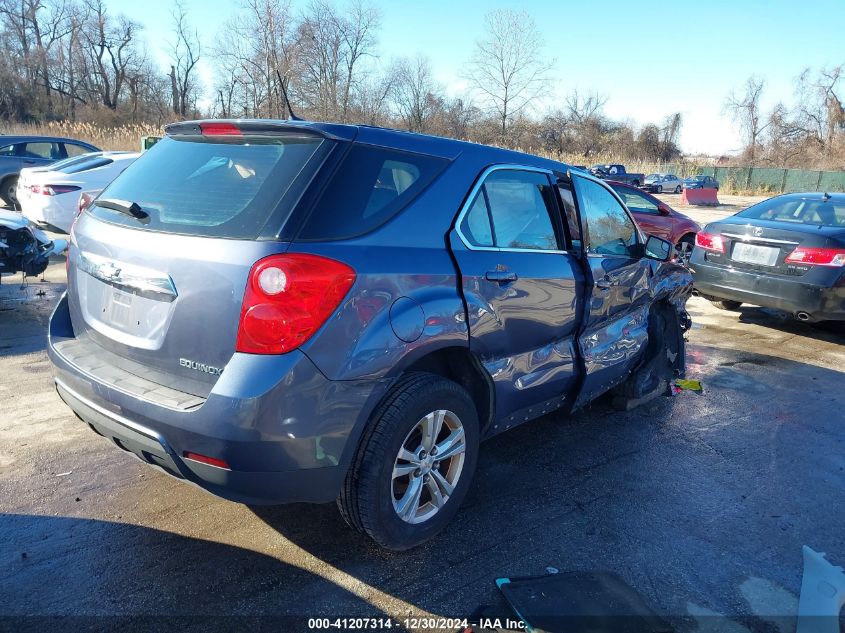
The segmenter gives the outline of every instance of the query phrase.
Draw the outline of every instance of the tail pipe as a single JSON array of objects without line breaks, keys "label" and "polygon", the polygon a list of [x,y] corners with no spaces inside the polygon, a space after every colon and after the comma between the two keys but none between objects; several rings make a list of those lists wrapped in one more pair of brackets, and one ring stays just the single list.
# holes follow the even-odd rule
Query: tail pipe
[{"label": "tail pipe", "polygon": [[796,313],[796,318],[800,321],[804,322],[808,322],[812,320],[812,318],[810,314],[806,312],[802,311],[800,311]]}]

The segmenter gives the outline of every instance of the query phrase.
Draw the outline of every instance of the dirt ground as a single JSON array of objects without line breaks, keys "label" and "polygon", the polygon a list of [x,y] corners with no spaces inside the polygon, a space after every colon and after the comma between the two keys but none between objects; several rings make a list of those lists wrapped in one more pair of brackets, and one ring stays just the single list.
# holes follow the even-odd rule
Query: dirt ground
[{"label": "dirt ground", "polygon": [[[485,442],[470,495],[455,521],[431,543],[402,555],[382,551],[346,527],[333,506],[249,507],[225,501],[150,469],[95,434],[66,408],[56,395],[45,350],[45,323],[64,286],[64,264],[55,262],[43,282],[33,281],[25,288],[7,276],[0,287],[0,616],[0,630],[40,629],[58,622],[66,631],[87,624],[98,631],[135,621],[143,630],[185,628],[200,621],[203,631],[266,624],[274,631],[307,630],[307,616],[394,617],[395,630],[419,629],[401,619],[409,615],[467,616],[484,604],[506,612],[495,578],[544,574],[549,566],[565,571],[609,570],[617,574],[659,613],[677,619],[679,630],[751,629],[785,630],[772,617],[795,615],[802,577],[802,546],[809,545],[839,566],[845,563],[845,437],[843,433],[845,334],[796,323],[755,307],[726,313],[697,298],[688,303],[695,325],[688,335],[688,375],[703,382],[706,392],[659,399],[628,413],[615,412],[602,401],[572,417],[551,415]],[[46,621],[35,616],[71,616]]]}]

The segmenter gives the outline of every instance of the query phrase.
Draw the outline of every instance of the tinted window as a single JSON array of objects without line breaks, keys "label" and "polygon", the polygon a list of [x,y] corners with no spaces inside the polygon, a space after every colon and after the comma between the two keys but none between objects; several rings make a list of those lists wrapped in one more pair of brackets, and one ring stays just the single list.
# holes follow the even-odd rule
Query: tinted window
[{"label": "tinted window", "polygon": [[90,159],[84,159],[80,162],[76,162],[69,165],[66,165],[60,169],[63,173],[70,174],[80,173],[94,169],[106,166],[114,162],[113,160],[106,157],[98,156]]},{"label": "tinted window", "polygon": [[13,156],[15,153],[15,145],[7,145],[0,148],[0,156]]},{"label": "tinted window", "polygon": [[494,243],[489,216],[489,211],[485,199],[483,191],[479,192],[461,224],[461,231],[470,244],[474,246],[485,247],[493,247]]},{"label": "tinted window", "polygon": [[604,187],[597,183],[580,178],[575,178],[577,194],[582,215],[586,224],[590,251],[598,254],[630,256],[632,246],[637,243],[637,234],[635,225],[616,198]]},{"label": "tinted window", "polygon": [[[492,236],[495,246],[499,248],[513,248],[537,250],[557,250],[559,246],[550,215],[555,209],[552,196],[552,189],[548,177],[543,173],[513,170],[497,170],[488,175],[477,195],[471,210],[476,210],[483,202],[487,208],[493,227]],[[476,215],[480,217],[480,211],[475,211]]]},{"label": "tinted window", "polygon": [[644,196],[636,192],[620,187],[612,187],[622,199],[628,208],[633,212],[643,213],[656,215],[659,214],[657,205]]},{"label": "tinted window", "polygon": [[394,217],[439,174],[448,161],[430,156],[358,144],[354,144],[336,173],[332,178],[299,234],[299,240],[332,240],[348,238],[367,233]]},{"label": "tinted window", "polygon": [[150,217],[146,224],[119,212],[94,205],[88,211],[101,219],[141,229],[207,236],[248,239],[257,237],[279,205],[289,212],[284,195],[324,141],[316,136],[285,136],[268,137],[235,136],[231,137],[166,137],[125,170],[101,195],[102,199],[113,198],[137,203]]},{"label": "tinted window", "polygon": [[809,199],[776,197],[762,202],[740,212],[738,216],[746,218],[835,227],[845,226],[845,199],[829,200],[825,202],[821,199]]},{"label": "tinted window", "polygon": [[73,157],[88,153],[92,151],[86,147],[69,143],[65,143],[64,146],[68,157]]},{"label": "tinted window", "polygon": [[56,171],[64,171],[66,168],[94,159],[102,154],[97,153],[89,156],[80,156],[68,158],[52,163],[49,169]]},{"label": "tinted window", "polygon": [[57,144],[49,142],[31,142],[25,144],[23,155],[28,158],[57,159],[61,157]]},{"label": "tinted window", "polygon": [[581,231],[572,190],[567,186],[565,187],[559,187],[559,189],[567,223],[572,241],[573,248],[580,250],[582,245],[581,240]]}]

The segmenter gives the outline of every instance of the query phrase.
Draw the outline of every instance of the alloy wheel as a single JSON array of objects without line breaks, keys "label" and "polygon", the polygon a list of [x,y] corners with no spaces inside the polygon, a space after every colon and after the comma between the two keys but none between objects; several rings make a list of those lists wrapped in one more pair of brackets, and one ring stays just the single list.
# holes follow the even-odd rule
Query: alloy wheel
[{"label": "alloy wheel", "polygon": [[694,245],[690,242],[685,240],[681,240],[675,247],[676,251],[676,256],[681,263],[688,266],[693,249]]},{"label": "alloy wheel", "polygon": [[456,414],[447,410],[436,410],[421,418],[407,435],[394,462],[391,485],[394,510],[403,521],[413,524],[421,523],[431,518],[446,504],[454,491],[463,470],[466,448],[466,441],[463,424]]}]

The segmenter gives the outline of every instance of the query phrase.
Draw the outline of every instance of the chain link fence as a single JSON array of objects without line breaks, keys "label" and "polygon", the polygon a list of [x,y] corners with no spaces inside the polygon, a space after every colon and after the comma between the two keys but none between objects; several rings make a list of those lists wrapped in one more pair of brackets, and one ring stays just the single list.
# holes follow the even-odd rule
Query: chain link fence
[{"label": "chain link fence", "polygon": [[682,177],[686,177],[697,174],[709,175],[719,181],[721,189],[726,192],[770,194],[809,191],[845,192],[845,172],[756,167],[728,167],[700,166],[684,163],[670,163],[655,165],[642,165],[641,169],[645,173],[673,173]]}]

